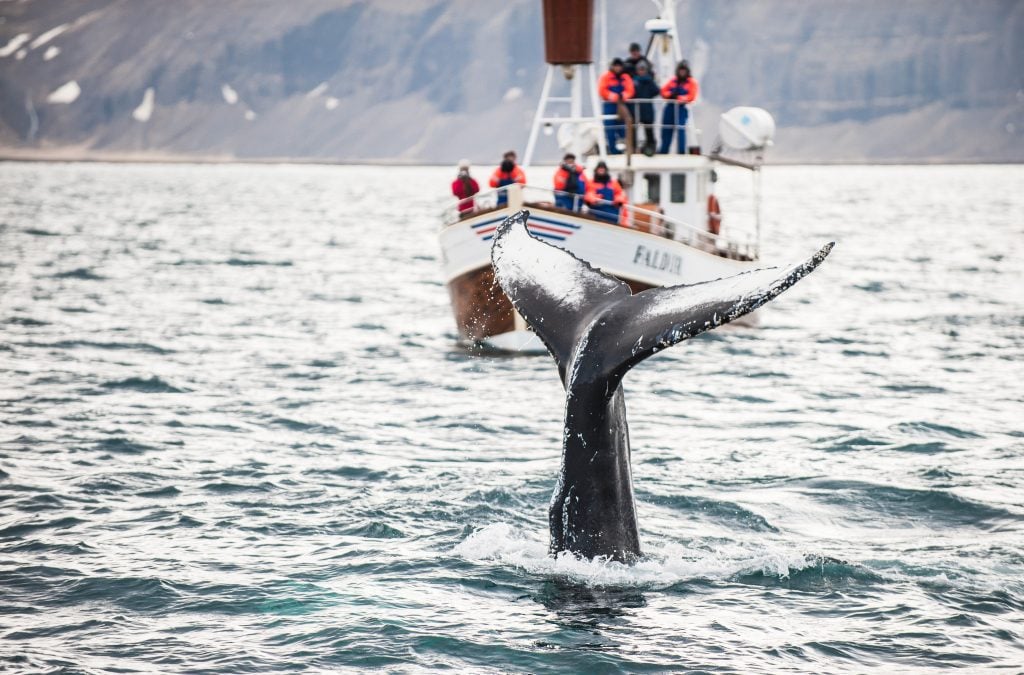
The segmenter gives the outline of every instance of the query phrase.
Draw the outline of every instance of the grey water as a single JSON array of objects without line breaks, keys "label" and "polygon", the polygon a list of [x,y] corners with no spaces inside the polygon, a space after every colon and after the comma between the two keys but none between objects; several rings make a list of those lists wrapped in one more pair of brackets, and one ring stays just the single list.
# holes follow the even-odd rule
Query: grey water
[{"label": "grey water", "polygon": [[[0,668],[13,672],[262,672],[336,670],[519,672],[591,671],[860,672],[876,667],[902,672],[949,668],[1021,672],[1024,651],[1024,166],[769,167],[765,173],[765,262],[797,261],[830,239],[839,242],[825,266],[761,311],[761,327],[712,332],[647,360],[625,379],[644,560],[633,566],[546,556],[546,509],[558,467],[563,393],[549,357],[494,358],[458,347],[435,240],[452,172],[441,168],[0,163]],[[724,171],[725,228],[747,208],[745,175]]]}]

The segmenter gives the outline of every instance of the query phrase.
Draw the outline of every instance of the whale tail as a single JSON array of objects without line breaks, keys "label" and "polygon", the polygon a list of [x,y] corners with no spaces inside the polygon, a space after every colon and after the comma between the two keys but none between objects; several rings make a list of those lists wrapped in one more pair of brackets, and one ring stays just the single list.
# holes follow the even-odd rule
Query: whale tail
[{"label": "whale tail", "polygon": [[528,211],[521,211],[506,219],[499,227],[493,241],[491,257],[497,281],[514,306],[554,356],[565,388],[580,375],[575,365],[587,361],[586,380],[604,383],[606,395],[610,397],[629,369],[647,357],[667,347],[737,319],[773,299],[815,269],[831,251],[833,243],[827,244],[806,261],[786,267],[760,269],[698,284],[653,288],[634,295],[625,283],[597,269],[568,252],[533,237],[527,229]]}]

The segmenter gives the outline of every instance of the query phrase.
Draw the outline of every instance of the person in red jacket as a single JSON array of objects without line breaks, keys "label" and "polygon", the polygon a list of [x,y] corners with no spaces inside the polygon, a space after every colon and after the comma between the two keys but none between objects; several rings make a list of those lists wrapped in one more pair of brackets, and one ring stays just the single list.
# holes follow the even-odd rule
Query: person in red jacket
[{"label": "person in red jacket", "polygon": [[663,110],[662,129],[662,135],[659,153],[667,155],[670,151],[674,131],[678,131],[678,151],[681,155],[686,153],[686,135],[685,126],[688,119],[688,111],[687,104],[691,103],[696,99],[699,89],[696,79],[692,77],[689,66],[687,61],[683,60],[678,64],[675,76],[665,83],[661,90],[662,97],[668,100]]},{"label": "person in red jacket", "polygon": [[[614,58],[609,69],[598,80],[598,91],[604,102],[602,111],[605,116],[618,115],[619,103],[634,98],[634,84],[632,78],[624,72],[624,64],[621,58]],[[604,121],[608,154],[619,154],[623,152],[617,147],[619,142],[625,138],[626,129],[624,120],[606,118]]]},{"label": "person in red jacket", "polygon": [[583,168],[575,162],[576,158],[574,154],[568,152],[563,158],[562,163],[554,174],[555,205],[561,208],[578,212],[582,206],[582,197],[586,194],[587,182]]},{"label": "person in red jacket", "polygon": [[[517,157],[515,151],[509,151],[504,154],[502,162],[492,175],[490,179],[490,186],[494,188],[501,188],[514,183],[522,184],[526,183],[525,173],[516,164]],[[498,193],[497,206],[501,207],[507,204],[508,200],[507,190],[500,190]]]},{"label": "person in red jacket", "polygon": [[470,167],[470,160],[464,159],[459,162],[457,178],[453,181],[451,188],[453,195],[459,199],[458,208],[460,215],[471,213],[474,209],[474,201],[473,196],[479,192],[479,185],[476,180],[472,178],[469,171]]},{"label": "person in red jacket", "polygon": [[605,162],[601,161],[596,165],[592,180],[588,182],[585,200],[592,215],[612,223],[618,223],[621,208],[626,202],[626,196],[618,180],[611,177]]}]

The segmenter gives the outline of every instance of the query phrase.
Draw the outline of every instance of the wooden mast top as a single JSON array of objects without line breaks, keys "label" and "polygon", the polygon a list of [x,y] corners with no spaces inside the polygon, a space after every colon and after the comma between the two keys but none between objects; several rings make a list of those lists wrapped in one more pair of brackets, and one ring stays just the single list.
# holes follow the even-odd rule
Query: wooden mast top
[{"label": "wooden mast top", "polygon": [[593,0],[543,0],[543,12],[545,47],[545,59],[548,64],[557,65],[588,64],[592,62],[593,8]]}]

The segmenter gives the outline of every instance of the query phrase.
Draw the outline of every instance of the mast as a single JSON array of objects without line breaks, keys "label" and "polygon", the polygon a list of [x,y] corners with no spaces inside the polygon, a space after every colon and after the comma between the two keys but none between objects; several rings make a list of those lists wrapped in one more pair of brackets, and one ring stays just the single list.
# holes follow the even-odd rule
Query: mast
[{"label": "mast", "polygon": [[[558,133],[560,142],[571,146],[585,143],[587,125],[600,124],[592,51],[594,0],[543,0],[543,11],[546,71],[541,94],[535,113],[522,164],[528,168],[532,162],[540,130],[550,135],[555,124],[560,126]],[[597,134],[596,141],[603,156],[605,151],[603,134]],[[566,95],[552,97],[552,91],[556,86],[567,90]],[[589,98],[591,115],[584,115],[585,98]],[[600,0],[603,9],[605,0]],[[590,95],[584,96],[587,88]]]}]

